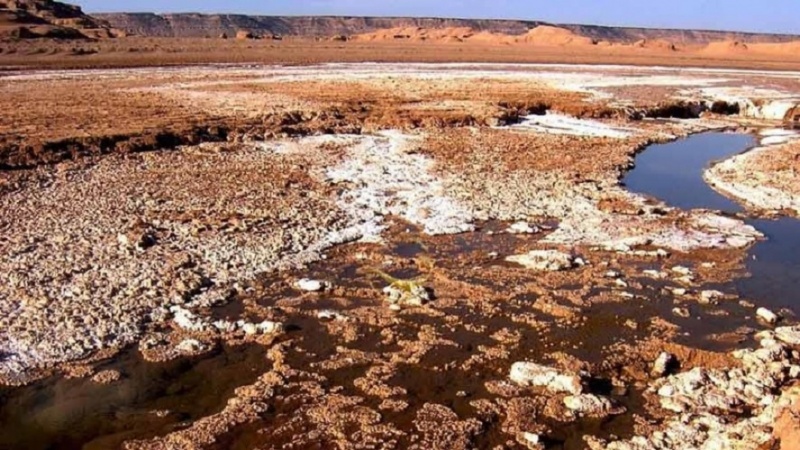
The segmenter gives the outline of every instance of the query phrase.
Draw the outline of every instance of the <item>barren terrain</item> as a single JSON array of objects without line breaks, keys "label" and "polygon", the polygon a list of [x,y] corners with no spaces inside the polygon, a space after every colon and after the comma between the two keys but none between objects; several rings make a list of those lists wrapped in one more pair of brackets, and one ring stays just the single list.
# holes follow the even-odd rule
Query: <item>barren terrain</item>
[{"label": "barren terrain", "polygon": [[[798,191],[793,132],[773,130],[793,118],[800,95],[800,73],[756,70],[574,65],[484,64],[463,64],[209,65],[153,68],[37,71],[18,68],[0,74],[0,255],[0,374],[7,387],[0,398],[25,398],[27,390],[68,382],[88,392],[105,383],[140,383],[139,370],[172,360],[194,364],[244,349],[260,362],[217,394],[198,392],[113,416],[114,431],[88,432],[75,441],[101,448],[442,448],[790,448],[797,425],[800,333],[792,310],[772,310],[764,298],[740,298],[731,280],[745,276],[748,251],[765,237],[739,217],[706,210],[681,210],[626,190],[619,180],[646,146],[710,130],[760,130],[763,148],[714,166],[708,174],[741,189],[722,191],[758,204],[749,190],[770,189],[794,198]],[[15,433],[0,432],[0,444],[21,449],[37,439],[37,428],[6,420]],[[331,59],[359,53],[313,43],[317,55],[287,56],[285,41],[273,50],[283,58]],[[108,430],[110,418],[81,423],[92,430]],[[117,64],[101,52],[89,65]],[[8,401],[0,417],[14,416],[14,402]],[[186,403],[208,405],[189,414]]]}]

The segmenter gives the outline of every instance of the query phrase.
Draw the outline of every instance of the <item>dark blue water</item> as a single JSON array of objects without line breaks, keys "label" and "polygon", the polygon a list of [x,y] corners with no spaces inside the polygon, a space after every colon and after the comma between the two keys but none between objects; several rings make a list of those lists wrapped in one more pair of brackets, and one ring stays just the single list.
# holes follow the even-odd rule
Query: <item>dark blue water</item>
[{"label": "dark blue water", "polygon": [[694,135],[672,143],[651,145],[635,159],[636,167],[622,180],[629,190],[658,198],[669,205],[683,209],[692,209],[705,208],[733,213],[742,212],[743,208],[737,203],[717,193],[703,180],[703,172],[712,162],[730,157],[753,147],[757,142],[751,134],[706,133]]},{"label": "dark blue water", "polygon": [[[756,145],[756,139],[752,135],[713,132],[695,135],[675,142],[650,146],[636,158],[636,167],[622,180],[628,190],[657,198],[669,205],[683,209],[705,208],[733,214],[746,212],[742,206],[720,194],[707,185],[703,178],[703,171],[714,162],[739,154]],[[778,309],[783,308],[795,309],[794,305],[800,303],[800,220],[793,218],[780,218],[776,220],[760,219],[750,219],[745,221],[766,235],[766,240],[756,243],[750,250],[747,260],[747,269],[751,276],[733,281],[740,296],[753,301],[760,305]]]}]

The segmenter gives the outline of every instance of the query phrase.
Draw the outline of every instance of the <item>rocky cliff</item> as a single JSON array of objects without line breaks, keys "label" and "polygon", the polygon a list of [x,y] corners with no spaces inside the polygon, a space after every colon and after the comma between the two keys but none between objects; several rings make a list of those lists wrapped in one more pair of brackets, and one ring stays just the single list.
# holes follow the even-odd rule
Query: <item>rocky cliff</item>
[{"label": "rocky cliff", "polygon": [[35,38],[83,39],[112,36],[112,32],[108,23],[85,14],[80,7],[49,0],[0,0],[0,38],[10,38],[14,39]]},{"label": "rocky cliff", "polygon": [[[166,37],[214,37],[224,34],[231,35],[243,29],[262,35],[276,35],[316,37],[364,34],[392,28],[417,27],[429,29],[442,28],[470,28],[478,32],[482,31],[515,35],[521,35],[535,27],[546,23],[537,21],[427,18],[331,17],[293,17],[216,14],[209,15],[189,13],[180,14],[125,13],[95,14],[96,17],[108,22],[114,27],[135,35]],[[631,44],[643,40],[663,40],[683,45],[696,44],[705,44],[716,41],[775,42],[785,42],[800,39],[796,36],[700,30],[653,29],[564,24],[557,25],[592,40]]]}]

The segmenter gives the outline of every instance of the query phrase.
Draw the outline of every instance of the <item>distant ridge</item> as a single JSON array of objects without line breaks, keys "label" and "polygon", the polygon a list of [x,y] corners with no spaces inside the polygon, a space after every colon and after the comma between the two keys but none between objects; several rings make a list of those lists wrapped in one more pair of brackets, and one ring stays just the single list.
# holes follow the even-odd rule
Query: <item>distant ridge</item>
[{"label": "distant ridge", "polygon": [[[470,28],[478,32],[485,32],[521,35],[538,26],[555,24],[539,21],[479,19],[320,16],[274,16],[184,13],[168,14],[140,13],[106,13],[92,15],[109,23],[112,27],[135,35],[155,37],[216,37],[224,34],[231,35],[240,30],[246,29],[257,35],[274,35],[316,37],[345,36],[369,33],[392,28]],[[680,45],[706,44],[718,41],[738,41],[752,43],[776,43],[800,40],[800,36],[794,35],[704,30],[658,29],[571,24],[556,24],[561,28],[596,41],[631,44],[641,41],[667,41]]]}]

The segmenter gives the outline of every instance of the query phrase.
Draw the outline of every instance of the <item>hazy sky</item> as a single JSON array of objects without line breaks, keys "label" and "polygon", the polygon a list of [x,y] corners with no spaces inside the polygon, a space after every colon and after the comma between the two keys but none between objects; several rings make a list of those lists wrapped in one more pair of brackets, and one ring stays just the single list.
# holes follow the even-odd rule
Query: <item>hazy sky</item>
[{"label": "hazy sky", "polygon": [[87,12],[133,11],[164,12],[208,12],[277,15],[356,15],[379,16],[413,16],[533,19],[553,22],[620,25],[651,27],[721,29],[765,32],[800,33],[800,0],[535,0],[174,0],[167,2],[163,0],[72,0],[82,5]]}]

